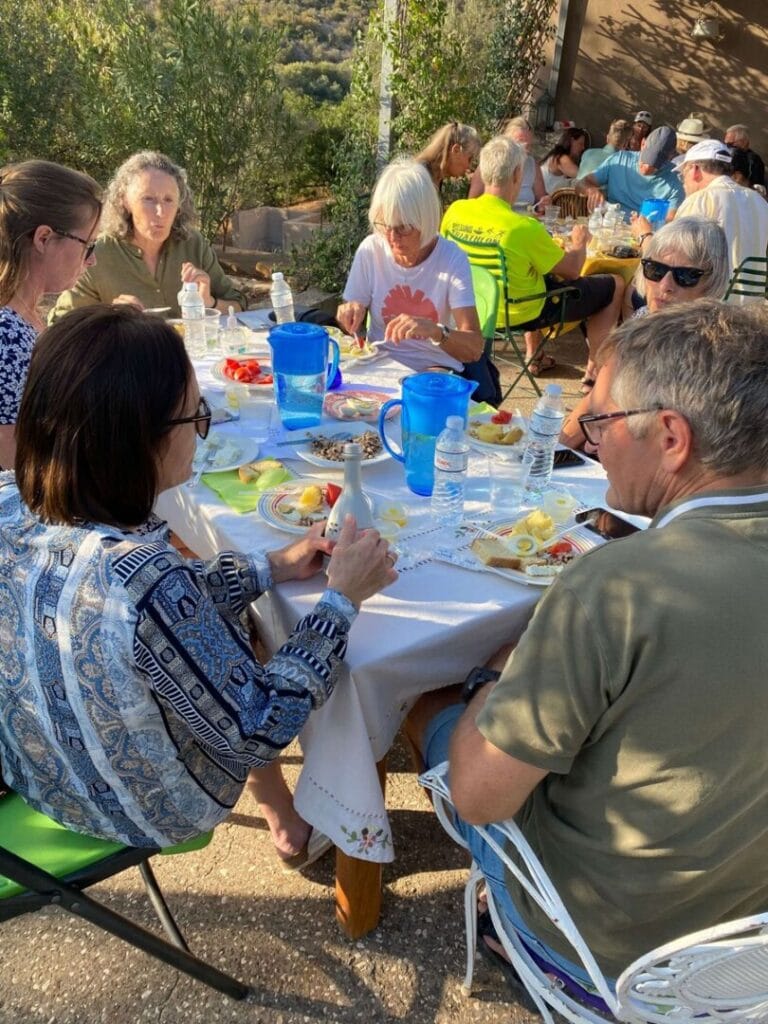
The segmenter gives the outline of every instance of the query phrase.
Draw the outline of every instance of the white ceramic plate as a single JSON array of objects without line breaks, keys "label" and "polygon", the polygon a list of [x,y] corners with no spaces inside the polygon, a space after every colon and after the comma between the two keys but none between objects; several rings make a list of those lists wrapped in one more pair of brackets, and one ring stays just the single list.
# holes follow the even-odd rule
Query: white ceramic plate
[{"label": "white ceramic plate", "polygon": [[[572,544],[575,558],[596,547],[601,543],[596,537],[577,525],[563,534],[559,535],[556,542],[566,540]],[[557,578],[559,574],[548,576],[540,576],[530,575],[523,571],[503,568],[493,568],[494,572],[527,585],[546,587],[550,586]],[[487,528],[489,532],[500,537],[511,535],[519,517],[515,519],[499,521],[493,523]],[[469,548],[470,557],[476,557]]]},{"label": "white ceramic plate", "polygon": [[265,522],[276,529],[295,534],[304,534],[311,524],[326,518],[330,509],[324,499],[322,508],[307,515],[304,521],[296,511],[290,511],[293,502],[300,496],[304,489],[310,486],[322,486],[319,481],[306,478],[294,478],[264,493],[259,500],[256,511]]},{"label": "white ceramic plate", "polygon": [[514,452],[520,455],[526,446],[527,426],[525,419],[521,416],[514,416],[508,424],[503,425],[505,432],[512,428],[517,427],[523,430],[522,437],[513,444],[502,444],[486,442],[474,437],[471,431],[474,426],[490,423],[494,413],[487,413],[474,416],[470,415],[468,419],[467,438],[471,447],[477,450],[492,452],[499,455]]},{"label": "white ceramic plate", "polygon": [[[204,473],[212,473],[230,471],[248,462],[255,460],[259,453],[259,444],[251,440],[230,437],[223,440],[222,444],[215,449],[217,453],[213,463],[205,468]],[[205,458],[208,451],[213,447],[210,443],[213,439],[219,440],[214,433],[204,440],[198,440],[196,453],[193,462],[193,472],[197,472]]]},{"label": "white ceramic plate", "polygon": [[[297,441],[302,442],[307,435],[332,439],[338,437],[348,440],[353,440],[357,436],[367,432],[378,433],[369,425],[358,423],[350,423],[345,427],[322,426],[303,431],[297,431]],[[297,455],[306,462],[325,469],[343,471],[343,460],[329,460],[312,452],[309,443],[298,443],[296,449]],[[382,450],[373,458],[361,460],[361,466],[364,467],[383,462],[390,457],[387,451],[382,446]]]},{"label": "white ceramic plate", "polygon": [[272,376],[272,366],[263,360],[263,356],[252,353],[240,353],[236,356],[231,356],[219,361],[211,368],[211,376],[217,381],[226,385],[241,384],[255,393],[259,393],[273,390],[273,381],[261,384],[257,383],[249,384],[235,380],[224,373],[224,367],[228,358],[235,359],[241,363],[253,358],[258,361],[263,374]]}]

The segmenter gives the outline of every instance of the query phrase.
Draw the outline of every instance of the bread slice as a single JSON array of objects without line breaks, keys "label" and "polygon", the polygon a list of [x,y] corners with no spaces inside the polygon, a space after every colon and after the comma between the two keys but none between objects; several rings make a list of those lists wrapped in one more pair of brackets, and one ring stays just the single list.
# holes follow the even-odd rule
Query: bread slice
[{"label": "bread slice", "polygon": [[272,458],[267,458],[241,465],[238,469],[238,474],[241,482],[248,483],[256,479],[263,473],[272,469],[282,469],[283,467],[279,461]]},{"label": "bread slice", "polygon": [[532,560],[512,555],[507,547],[500,541],[494,538],[478,537],[471,543],[471,549],[481,562],[490,567],[522,570]]}]

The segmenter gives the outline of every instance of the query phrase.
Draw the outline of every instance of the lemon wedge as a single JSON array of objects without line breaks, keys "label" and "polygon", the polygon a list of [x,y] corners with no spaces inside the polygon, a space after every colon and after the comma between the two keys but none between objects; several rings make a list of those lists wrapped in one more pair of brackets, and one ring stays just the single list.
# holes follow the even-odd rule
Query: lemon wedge
[{"label": "lemon wedge", "polygon": [[391,523],[400,528],[405,527],[408,521],[407,515],[403,506],[396,503],[394,503],[385,507],[379,514],[379,519],[386,523]]}]

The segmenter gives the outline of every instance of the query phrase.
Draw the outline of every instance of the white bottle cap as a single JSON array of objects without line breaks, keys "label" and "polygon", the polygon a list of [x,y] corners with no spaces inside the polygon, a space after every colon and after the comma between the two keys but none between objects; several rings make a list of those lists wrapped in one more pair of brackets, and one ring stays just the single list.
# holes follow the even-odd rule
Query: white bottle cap
[{"label": "white bottle cap", "polygon": [[273,272],[271,276],[273,281],[284,281],[284,276],[283,272]]},{"label": "white bottle cap", "polygon": [[190,282],[184,282],[183,287],[183,292],[193,292],[191,291],[197,292],[198,290],[196,282],[192,281]]},{"label": "white bottle cap", "polygon": [[462,417],[456,415],[447,416],[446,427],[455,431],[464,431],[464,421]]}]

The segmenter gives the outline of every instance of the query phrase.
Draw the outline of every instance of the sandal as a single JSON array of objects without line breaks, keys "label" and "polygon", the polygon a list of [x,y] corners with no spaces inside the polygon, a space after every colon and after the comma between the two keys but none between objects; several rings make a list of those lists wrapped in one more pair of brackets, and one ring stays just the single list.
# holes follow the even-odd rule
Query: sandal
[{"label": "sandal", "polygon": [[301,872],[323,856],[333,845],[332,840],[317,830],[313,828],[305,845],[297,854],[286,858],[280,858],[282,870],[286,873]]},{"label": "sandal", "polygon": [[524,983],[510,961],[486,943],[485,935],[498,943],[499,939],[488,911],[478,913],[477,934],[478,938],[477,949],[482,958],[491,966],[499,970],[503,975],[509,989],[517,1002],[530,1012],[540,1017],[538,1008]]},{"label": "sandal", "polygon": [[555,359],[551,356],[545,354],[531,361],[528,365],[529,370],[533,376],[537,377],[544,373],[554,369],[557,365]]}]

